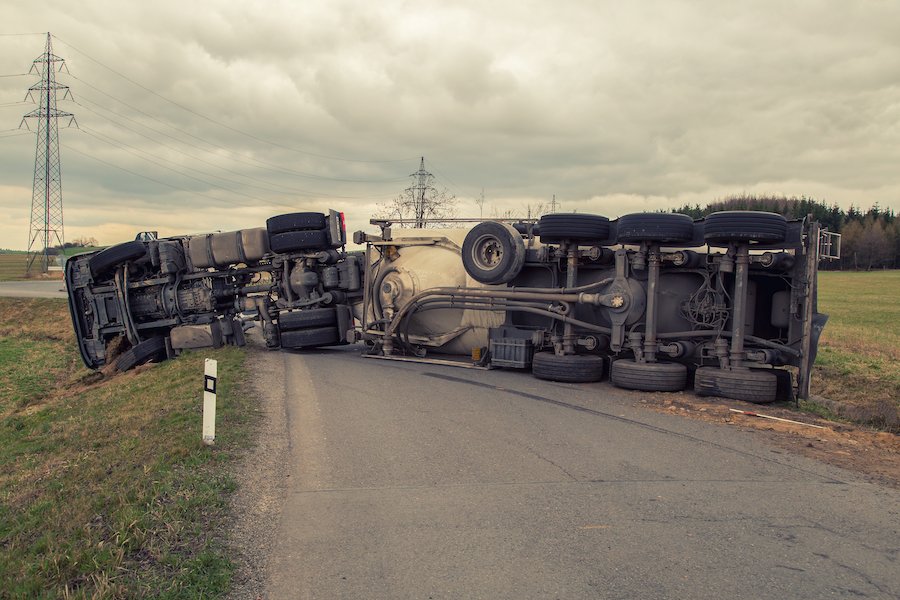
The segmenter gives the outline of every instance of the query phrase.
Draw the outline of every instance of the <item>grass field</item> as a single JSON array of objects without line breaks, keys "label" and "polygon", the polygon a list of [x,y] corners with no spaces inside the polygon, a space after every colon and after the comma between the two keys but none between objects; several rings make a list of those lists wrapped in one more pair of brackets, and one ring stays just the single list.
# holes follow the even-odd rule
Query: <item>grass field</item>
[{"label": "grass field", "polygon": [[[831,315],[821,337],[812,384],[812,393],[834,400],[848,403],[860,409],[856,419],[891,428],[897,428],[896,417],[900,399],[900,270],[869,272],[821,272],[819,278],[819,311]],[[879,422],[892,415],[895,420],[893,424]]]},{"label": "grass field", "polygon": [[27,254],[21,253],[0,253],[0,281],[6,281],[23,279],[25,273]]},{"label": "grass field", "polygon": [[[9,281],[25,279],[25,271],[27,263],[27,253],[9,252],[0,252],[0,281]],[[69,256],[74,254],[78,254],[94,250],[97,248],[69,248],[63,251],[64,256]],[[52,277],[61,278],[62,274],[58,273],[52,274]]]},{"label": "grass field", "polygon": [[[65,300],[0,299],[0,566],[0,598],[124,598],[145,597],[184,598],[216,597],[228,589],[232,567],[215,532],[225,529],[225,497],[236,486],[226,473],[226,465],[246,441],[253,417],[252,400],[239,393],[244,353],[233,348],[198,353],[106,378],[83,367],[77,355]],[[201,419],[202,363],[207,355],[219,360],[219,414],[216,447],[210,448],[200,443]]]}]

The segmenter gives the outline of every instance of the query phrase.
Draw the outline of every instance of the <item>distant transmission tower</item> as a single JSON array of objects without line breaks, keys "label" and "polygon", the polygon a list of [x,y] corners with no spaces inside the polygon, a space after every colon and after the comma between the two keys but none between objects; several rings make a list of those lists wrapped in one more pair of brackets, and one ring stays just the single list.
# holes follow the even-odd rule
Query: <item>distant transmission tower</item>
[{"label": "distant transmission tower", "polygon": [[63,100],[70,95],[69,87],[56,82],[55,73],[64,68],[64,60],[52,53],[51,35],[48,31],[45,52],[34,61],[30,71],[40,75],[42,80],[29,88],[26,98],[38,103],[39,107],[23,116],[23,124],[27,125],[26,119],[37,119],[37,132],[30,227],[26,273],[30,273],[36,261],[40,259],[40,272],[47,272],[51,261],[51,246],[56,245],[62,248],[64,242],[63,217],[58,130],[58,118],[69,117],[69,126],[74,122],[74,114],[57,110],[57,92],[63,89]]},{"label": "distant transmission tower", "polygon": [[428,197],[437,192],[433,185],[434,176],[425,169],[424,162],[424,157],[421,157],[419,170],[415,173],[411,174],[410,177],[414,178],[414,185],[404,191],[414,199],[414,210],[415,228],[424,228],[427,222],[426,218],[429,212]]}]

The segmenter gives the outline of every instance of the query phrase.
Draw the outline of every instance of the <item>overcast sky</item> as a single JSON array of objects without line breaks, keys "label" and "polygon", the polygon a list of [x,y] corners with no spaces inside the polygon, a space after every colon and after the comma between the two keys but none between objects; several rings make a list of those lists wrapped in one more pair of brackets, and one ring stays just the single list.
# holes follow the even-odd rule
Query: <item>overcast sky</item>
[{"label": "overcast sky", "polygon": [[66,240],[90,235],[107,244],[132,238],[137,231],[156,229],[163,235],[264,225],[265,217],[294,210],[343,209],[352,229],[366,228],[376,207],[405,188],[422,155],[438,183],[459,197],[459,216],[479,216],[474,200],[484,188],[484,215],[548,203],[554,193],[562,209],[610,216],[709,201],[742,192],[809,196],[845,207],[878,205],[900,211],[900,1],[619,2],[584,1],[392,2],[232,0],[132,2],[105,0],[26,2],[0,1],[0,247],[24,249],[28,242],[35,136],[12,131],[33,106],[19,103],[36,77],[23,75],[45,47],[42,35],[8,35],[51,31],[55,51],[69,66],[57,79],[70,86],[75,101],[60,101],[59,109],[75,113],[79,129],[60,129]]}]

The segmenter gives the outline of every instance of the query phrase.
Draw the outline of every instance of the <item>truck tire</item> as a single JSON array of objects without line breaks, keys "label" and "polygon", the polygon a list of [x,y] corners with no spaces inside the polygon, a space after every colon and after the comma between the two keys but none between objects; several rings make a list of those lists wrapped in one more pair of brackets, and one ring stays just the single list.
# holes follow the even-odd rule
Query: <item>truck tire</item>
[{"label": "truck tire", "polygon": [[137,241],[130,241],[106,248],[91,257],[88,262],[91,273],[94,278],[104,274],[111,269],[127,261],[142,258],[147,254],[147,247],[143,242]]},{"label": "truck tire", "polygon": [[674,213],[634,213],[618,218],[617,242],[624,243],[657,242],[663,243],[674,242],[685,242],[693,239],[693,219],[687,215]]},{"label": "truck tire", "polygon": [[562,382],[580,383],[600,381],[604,375],[605,360],[602,356],[587,354],[580,354],[559,356],[552,352],[539,352],[534,354],[532,361],[532,374],[539,379]]},{"label": "truck tire", "polygon": [[757,370],[726,370],[713,367],[700,367],[695,374],[694,387],[697,394],[703,396],[717,396],[761,404],[771,403],[777,399],[777,378],[773,373]]},{"label": "truck tire", "polygon": [[150,361],[160,359],[166,356],[166,337],[154,337],[139,343],[122,354],[116,361],[116,369],[123,372]]},{"label": "truck tire", "polygon": [[303,250],[314,249],[323,249],[328,247],[326,232],[321,230],[304,230],[302,231],[294,231],[270,235],[270,247],[273,252],[278,253],[286,253]]},{"label": "truck tire", "polygon": [[324,214],[312,212],[300,212],[279,215],[269,218],[266,223],[268,233],[271,235],[293,231],[306,230],[322,230],[326,229],[326,218]]},{"label": "truck tire", "polygon": [[683,364],[671,362],[652,362],[642,363],[631,360],[624,359],[614,361],[610,368],[610,380],[612,384],[623,389],[646,391],[675,392],[685,389],[687,382],[687,367]]},{"label": "truck tire", "polygon": [[281,346],[284,348],[308,348],[340,344],[342,340],[336,326],[325,327],[281,332]]},{"label": "truck tire", "polygon": [[521,234],[508,224],[489,221],[477,224],[466,236],[462,248],[462,259],[465,270],[476,281],[486,284],[499,284],[508,283],[520,273],[525,262],[526,250]]},{"label": "truck tire", "polygon": [[722,211],[708,215],[704,222],[704,239],[709,243],[749,242],[772,243],[778,243],[785,240],[787,232],[787,221],[782,215],[774,213],[757,211]]},{"label": "truck tire", "polygon": [[296,311],[280,313],[278,317],[278,326],[281,331],[287,331],[310,328],[336,325],[337,321],[336,311],[334,307],[306,309]]},{"label": "truck tire", "polygon": [[242,326],[242,321],[239,319],[234,319],[232,326],[232,344],[238,347],[242,347],[246,346],[246,336]]},{"label": "truck tire", "polygon": [[578,241],[597,241],[607,239],[609,235],[609,220],[604,216],[585,214],[563,214],[558,213],[541,216],[539,223],[540,237],[543,243],[556,243],[567,240]]}]

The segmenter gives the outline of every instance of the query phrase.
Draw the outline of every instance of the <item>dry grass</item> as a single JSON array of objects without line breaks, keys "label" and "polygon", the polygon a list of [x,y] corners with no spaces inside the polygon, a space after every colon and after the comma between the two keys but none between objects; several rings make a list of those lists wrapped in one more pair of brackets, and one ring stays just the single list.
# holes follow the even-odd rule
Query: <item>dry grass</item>
[{"label": "dry grass", "polygon": [[26,266],[27,255],[23,253],[0,253],[0,281],[7,281],[24,279]]},{"label": "dry grass", "polygon": [[812,385],[812,393],[838,402],[824,402],[826,408],[844,417],[893,430],[900,431],[900,306],[900,271],[880,271],[876,272],[820,272],[819,310],[831,316],[821,338]]}]

